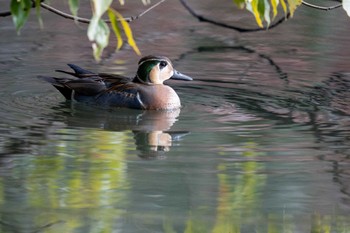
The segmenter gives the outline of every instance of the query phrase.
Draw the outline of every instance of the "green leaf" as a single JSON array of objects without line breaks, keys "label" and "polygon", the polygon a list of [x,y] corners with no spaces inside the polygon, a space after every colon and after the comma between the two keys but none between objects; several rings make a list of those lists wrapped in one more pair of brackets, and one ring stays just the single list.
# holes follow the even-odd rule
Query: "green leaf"
[{"label": "green leaf", "polygon": [[[259,26],[259,27],[263,27],[262,18],[260,12],[260,11],[262,8],[262,6],[259,6],[259,0],[251,0],[246,2],[246,8],[251,12],[252,12],[255,17],[256,21]],[[260,1],[261,2],[265,0]]]},{"label": "green leaf", "polygon": [[301,6],[302,0],[288,0],[289,9],[291,16],[293,16],[296,9],[300,4]]},{"label": "green leaf", "polygon": [[343,0],[342,3],[344,9],[350,18],[350,0]]},{"label": "green leaf", "polygon": [[150,0],[142,0],[142,1],[144,5],[148,5],[152,3],[151,2]]},{"label": "green leaf", "polygon": [[117,44],[116,48],[119,50],[121,47],[123,43],[123,41],[122,37],[121,32],[118,21],[116,17],[116,16],[111,8],[109,9],[108,10],[108,15],[111,22],[112,28],[117,39]]},{"label": "green leaf", "polygon": [[[289,11],[292,17],[297,7],[301,6],[302,0],[233,0],[233,2],[239,6],[240,8],[245,5],[246,9],[251,12],[254,16],[258,25],[263,28],[263,23],[266,22],[268,27],[271,22],[271,18],[270,15],[272,14],[273,15],[273,19],[277,16],[278,12],[278,7],[280,3],[283,10],[286,16]],[[350,10],[350,0],[344,0],[342,1],[347,1],[349,5],[349,12]]]},{"label": "green leaf", "polygon": [[14,23],[17,31],[17,33],[19,33],[21,28],[22,28],[27,19],[29,15],[30,10],[32,6],[32,4],[31,0],[11,0],[10,9],[13,20]]},{"label": "green leaf", "polygon": [[287,13],[287,6],[285,2],[285,0],[279,0],[281,1],[281,5],[283,10],[286,15]]},{"label": "green leaf", "polygon": [[264,18],[267,23],[268,27],[269,26],[271,22],[270,15],[270,8],[271,10],[270,5],[268,1],[269,0],[263,0],[265,1],[264,4]]},{"label": "green leaf", "polygon": [[41,28],[43,28],[43,22],[41,16],[41,11],[40,13],[41,8],[40,6],[41,0],[35,0],[35,3],[36,13],[40,27]]},{"label": "green leaf", "polygon": [[88,37],[89,39],[92,43],[94,58],[98,61],[100,60],[103,50],[108,44],[109,39],[110,31],[108,26],[104,21],[97,17],[93,17],[89,25],[88,30]]},{"label": "green leaf", "polygon": [[243,9],[245,5],[245,0],[233,0],[234,3],[241,9]]},{"label": "green leaf", "polygon": [[111,4],[113,0],[92,0],[93,6],[93,15],[98,18],[101,18],[103,14],[107,11]]},{"label": "green leaf", "polygon": [[73,16],[76,17],[78,16],[79,2],[79,0],[70,0],[68,1],[70,10]]},{"label": "green leaf", "polygon": [[141,55],[141,53],[136,44],[135,40],[134,40],[132,31],[128,23],[123,17],[120,13],[112,9],[111,9],[116,16],[117,18],[120,22],[126,36],[128,40],[127,41],[129,45],[133,48],[136,53],[136,54]]},{"label": "green leaf", "polygon": [[93,52],[95,60],[99,61],[101,57],[104,48],[108,45],[110,32],[108,25],[101,18],[103,15],[108,9],[112,2],[112,0],[92,0],[92,6],[93,16],[89,25],[88,30],[88,37],[91,42],[92,42]]}]

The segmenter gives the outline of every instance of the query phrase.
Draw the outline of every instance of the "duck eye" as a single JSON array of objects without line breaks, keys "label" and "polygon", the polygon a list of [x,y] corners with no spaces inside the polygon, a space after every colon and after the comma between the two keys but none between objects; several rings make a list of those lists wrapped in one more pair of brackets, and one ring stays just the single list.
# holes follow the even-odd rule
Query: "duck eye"
[{"label": "duck eye", "polygon": [[167,62],[163,61],[162,60],[159,64],[160,69],[162,69],[167,66]]}]

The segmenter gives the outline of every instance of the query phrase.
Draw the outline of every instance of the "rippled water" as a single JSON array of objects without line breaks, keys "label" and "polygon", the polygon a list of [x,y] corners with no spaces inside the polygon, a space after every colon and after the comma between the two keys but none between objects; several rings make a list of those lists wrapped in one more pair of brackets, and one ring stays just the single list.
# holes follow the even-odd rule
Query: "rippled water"
[{"label": "rippled water", "polygon": [[[164,3],[149,14],[132,24],[142,54],[161,54],[170,57],[178,70],[193,77],[194,82],[169,81],[179,94],[184,107],[180,111],[160,112],[118,109],[105,109],[73,103],[66,103],[56,90],[37,79],[36,75],[54,75],[54,69],[66,69],[65,63],[75,63],[92,70],[117,73],[133,76],[138,58],[128,47],[117,53],[109,47],[101,64],[95,64],[92,59],[90,46],[85,36],[84,25],[76,26],[70,22],[43,11],[45,29],[40,31],[34,17],[17,37],[9,18],[0,20],[0,120],[0,232],[219,232],[270,232],[350,232],[350,165],[349,154],[350,144],[349,101],[350,93],[349,54],[349,20],[342,11],[318,12],[303,8],[298,10],[294,18],[274,30],[251,34],[240,34],[197,22],[176,1]],[[230,23],[236,20],[250,26],[255,25],[251,16],[227,7],[227,3],[204,2],[190,4],[200,12],[211,17],[225,16]],[[129,6],[123,14],[132,16],[137,8]],[[171,16],[163,14],[173,8]],[[53,2],[62,9],[67,7]]]}]

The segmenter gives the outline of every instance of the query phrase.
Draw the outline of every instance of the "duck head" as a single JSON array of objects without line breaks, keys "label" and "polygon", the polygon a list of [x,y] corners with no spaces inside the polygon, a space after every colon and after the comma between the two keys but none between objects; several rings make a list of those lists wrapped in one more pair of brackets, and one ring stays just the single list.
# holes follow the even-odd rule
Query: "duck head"
[{"label": "duck head", "polygon": [[193,80],[192,78],[179,72],[173,68],[171,61],[167,57],[161,56],[151,56],[153,55],[141,58],[138,64],[138,68],[136,76],[134,80],[135,82],[139,82],[148,85],[152,85],[163,84],[164,81],[170,79],[182,80],[189,81]]}]

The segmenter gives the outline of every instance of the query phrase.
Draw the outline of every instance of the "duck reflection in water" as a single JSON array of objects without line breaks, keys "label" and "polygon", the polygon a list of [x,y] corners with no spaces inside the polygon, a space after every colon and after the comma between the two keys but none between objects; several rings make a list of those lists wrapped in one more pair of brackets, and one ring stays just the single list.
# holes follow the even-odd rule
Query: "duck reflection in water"
[{"label": "duck reflection in water", "polygon": [[139,156],[143,158],[162,158],[170,149],[174,142],[181,140],[183,136],[189,133],[188,131],[170,131],[171,128],[175,122],[176,122],[180,112],[179,108],[178,110],[169,112],[170,111],[146,111],[140,115],[141,121],[139,122],[138,129],[133,131],[135,141],[137,150],[140,152]]},{"label": "duck reflection in water", "polygon": [[[170,149],[174,142],[182,140],[190,131],[172,131],[171,129],[178,119],[181,110],[179,109],[168,111],[146,111],[130,109],[99,109],[97,112],[95,106],[73,103],[68,107],[68,103],[64,103],[69,113],[64,115],[63,123],[70,127],[89,128],[96,128],[111,131],[121,132],[124,131],[131,131],[135,140],[136,147],[139,157],[147,159],[158,158],[163,158]],[[60,106],[56,109],[62,111],[62,106]]]}]

